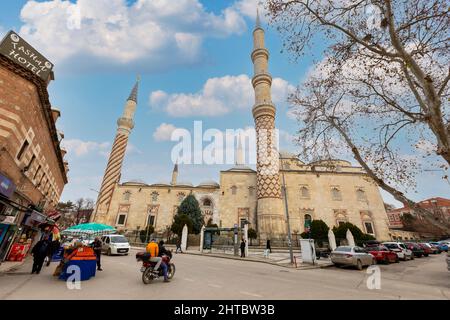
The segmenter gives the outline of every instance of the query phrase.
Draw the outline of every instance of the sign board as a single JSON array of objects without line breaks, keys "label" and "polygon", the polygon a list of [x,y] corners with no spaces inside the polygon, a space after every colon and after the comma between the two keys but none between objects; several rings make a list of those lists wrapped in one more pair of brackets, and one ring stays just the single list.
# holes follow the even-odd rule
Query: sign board
[{"label": "sign board", "polygon": [[29,216],[24,224],[27,226],[33,227],[37,227],[41,224],[45,222],[46,222],[47,218],[46,216],[38,212],[33,210],[31,213],[31,215]]},{"label": "sign board", "polygon": [[4,216],[4,218],[1,222],[1,223],[8,224],[14,224],[15,222],[15,218],[17,217],[13,216]]},{"label": "sign board", "polygon": [[0,175],[0,193],[8,198],[11,197],[14,192],[16,188],[16,187],[12,181],[5,176],[1,174]]},{"label": "sign board", "polygon": [[5,37],[0,44],[0,54],[6,57],[25,68],[29,70],[46,82],[51,74],[54,65],[49,61],[34,48],[18,35],[14,31],[10,31]]}]

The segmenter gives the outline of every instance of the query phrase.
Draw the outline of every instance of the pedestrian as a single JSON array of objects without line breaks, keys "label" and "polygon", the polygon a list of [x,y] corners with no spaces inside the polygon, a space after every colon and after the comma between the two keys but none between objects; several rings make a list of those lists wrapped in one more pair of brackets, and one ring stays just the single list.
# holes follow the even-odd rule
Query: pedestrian
[{"label": "pedestrian", "polygon": [[269,250],[270,254],[271,252],[272,254],[271,247],[270,239],[267,239],[266,246],[266,250]]},{"label": "pedestrian", "polygon": [[244,258],[245,256],[245,252],[246,244],[244,239],[243,238],[240,245],[241,253],[241,258]]},{"label": "pedestrian", "polygon": [[96,237],[93,243],[93,250],[96,256],[97,268],[98,271],[103,271],[103,269],[101,267],[101,258],[102,242],[99,237]]},{"label": "pedestrian", "polygon": [[31,274],[35,274],[33,273],[39,274],[41,270],[44,263],[45,259],[48,254],[50,250],[50,245],[49,237],[46,235],[44,238],[37,242],[33,248],[31,252],[33,256],[33,265]]},{"label": "pedestrian", "polygon": [[179,249],[182,254],[183,252],[181,246],[181,240],[179,239],[177,239],[176,246],[176,252],[177,254]]}]

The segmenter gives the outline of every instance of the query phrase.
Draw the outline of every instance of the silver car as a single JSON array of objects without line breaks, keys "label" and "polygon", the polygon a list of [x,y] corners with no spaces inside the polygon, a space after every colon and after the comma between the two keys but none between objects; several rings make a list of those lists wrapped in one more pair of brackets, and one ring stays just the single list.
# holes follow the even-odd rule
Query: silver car
[{"label": "silver car", "polygon": [[356,266],[358,270],[362,270],[364,266],[368,266],[371,265],[376,264],[376,260],[374,256],[366,251],[362,248],[357,246],[338,246],[331,254],[331,260],[335,266],[339,267],[340,266]]}]

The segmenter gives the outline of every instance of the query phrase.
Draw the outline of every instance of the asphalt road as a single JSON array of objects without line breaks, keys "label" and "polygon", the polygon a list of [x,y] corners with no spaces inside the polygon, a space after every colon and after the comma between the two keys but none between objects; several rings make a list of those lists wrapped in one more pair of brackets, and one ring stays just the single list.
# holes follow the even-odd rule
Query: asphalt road
[{"label": "asphalt road", "polygon": [[0,299],[157,299],[225,299],[244,299],[248,300],[283,299],[450,299],[450,272],[447,271],[444,254],[388,265],[380,265],[380,289],[369,290],[366,284],[369,274],[364,270],[330,268],[322,269],[296,270],[266,264],[184,254],[174,255],[173,261],[177,267],[175,276],[169,284],[158,280],[149,285],[144,285],[141,279],[140,266],[135,260],[133,251],[129,256],[102,256],[104,271],[98,272],[95,278],[81,282],[81,290],[69,290],[64,282],[51,276],[57,263],[52,263],[50,267],[45,267],[40,275],[31,275],[31,259],[14,272],[0,275]]}]

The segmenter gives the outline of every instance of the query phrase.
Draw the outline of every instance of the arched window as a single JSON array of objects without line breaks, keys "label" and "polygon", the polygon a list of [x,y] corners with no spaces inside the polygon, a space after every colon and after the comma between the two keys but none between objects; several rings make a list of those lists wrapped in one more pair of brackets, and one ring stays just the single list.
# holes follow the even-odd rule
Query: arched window
[{"label": "arched window", "polygon": [[336,201],[342,200],[342,196],[341,192],[338,187],[333,187],[331,190],[332,199]]},{"label": "arched window", "polygon": [[232,195],[236,195],[237,191],[237,187],[235,186],[233,186],[231,187]]},{"label": "arched window", "polygon": [[358,201],[366,201],[367,199],[365,191],[362,189],[357,189],[356,194],[357,192],[357,197]]},{"label": "arched window", "polygon": [[129,191],[125,191],[123,194],[123,199],[124,201],[128,201],[130,200],[131,192]]},{"label": "arched window", "polygon": [[185,197],[185,193],[181,192],[177,194],[178,200],[180,202],[182,202]]},{"label": "arched window", "polygon": [[302,186],[300,190],[301,194],[301,198],[308,199],[310,198],[310,192],[308,188],[309,187],[303,186]]},{"label": "arched window", "polygon": [[211,200],[207,198],[203,200],[203,206],[210,207],[211,205]]}]

